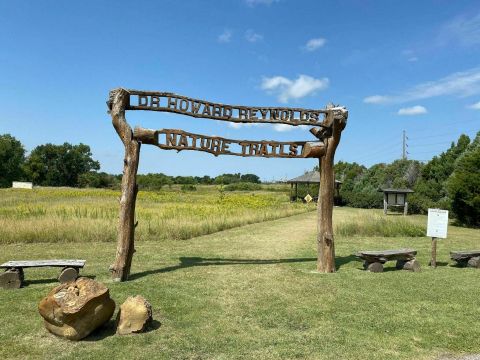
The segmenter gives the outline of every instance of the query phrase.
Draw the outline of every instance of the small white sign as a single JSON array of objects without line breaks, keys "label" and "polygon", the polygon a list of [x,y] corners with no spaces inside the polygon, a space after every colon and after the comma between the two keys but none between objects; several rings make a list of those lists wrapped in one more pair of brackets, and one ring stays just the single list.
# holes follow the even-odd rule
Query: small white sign
[{"label": "small white sign", "polygon": [[33,189],[33,183],[31,182],[19,182],[16,181],[12,182],[12,188],[27,189]]},{"label": "small white sign", "polygon": [[304,199],[307,203],[310,203],[313,199],[310,194],[307,194]]},{"label": "small white sign", "polygon": [[427,235],[427,236],[431,237],[440,238],[447,238],[448,216],[448,211],[440,209],[428,209]]}]

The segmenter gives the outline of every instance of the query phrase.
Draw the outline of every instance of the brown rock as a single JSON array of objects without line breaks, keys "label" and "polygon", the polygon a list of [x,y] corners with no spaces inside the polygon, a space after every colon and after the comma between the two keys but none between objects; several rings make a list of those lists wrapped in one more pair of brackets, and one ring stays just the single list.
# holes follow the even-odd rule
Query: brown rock
[{"label": "brown rock", "polygon": [[142,296],[138,295],[137,296],[128,298],[120,307],[117,317],[117,334],[122,335],[141,332],[145,331],[147,327],[152,320],[152,309],[150,304]]},{"label": "brown rock", "polygon": [[87,336],[94,330],[108,321],[114,313],[115,307],[114,301],[110,298],[108,288],[92,279],[81,277],[74,281],[60,285],[51,290],[49,294],[39,303],[39,313],[44,319],[45,326],[47,330],[56,335],[72,340],[79,340]]}]

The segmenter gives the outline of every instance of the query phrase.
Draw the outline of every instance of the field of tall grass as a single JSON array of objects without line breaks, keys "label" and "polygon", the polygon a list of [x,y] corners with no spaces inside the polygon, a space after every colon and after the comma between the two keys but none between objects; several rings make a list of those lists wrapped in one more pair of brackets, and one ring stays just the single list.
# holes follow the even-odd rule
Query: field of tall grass
[{"label": "field of tall grass", "polygon": [[[357,214],[347,217],[339,219],[334,226],[334,231],[335,235],[344,237],[355,236],[380,237],[398,237],[402,236],[409,237],[423,237],[426,233],[426,225],[422,222],[418,222],[415,217],[410,216],[394,215],[385,216],[379,212],[367,214],[357,212]],[[352,213],[355,211],[352,208]]]},{"label": "field of tall grass", "polygon": [[[243,225],[280,218],[314,210],[316,206],[289,202],[287,192],[256,191],[244,192],[225,192],[214,186],[204,186],[193,192],[183,192],[175,187],[158,192],[140,191],[138,195],[136,216],[139,224],[136,230],[137,241],[172,239],[182,240]],[[33,190],[9,189],[0,189],[0,244],[14,243],[55,242],[104,242],[115,241],[117,228],[120,191],[98,189],[38,188]]]}]

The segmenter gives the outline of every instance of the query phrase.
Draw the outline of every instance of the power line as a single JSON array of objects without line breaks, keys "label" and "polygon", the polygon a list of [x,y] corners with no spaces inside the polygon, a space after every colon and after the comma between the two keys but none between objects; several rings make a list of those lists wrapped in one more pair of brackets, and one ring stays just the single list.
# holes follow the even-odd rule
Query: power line
[{"label": "power line", "polygon": [[425,143],[420,144],[411,146],[414,148],[421,147],[431,146],[442,145],[451,144],[451,142],[449,141],[445,142],[429,143],[425,144]]}]

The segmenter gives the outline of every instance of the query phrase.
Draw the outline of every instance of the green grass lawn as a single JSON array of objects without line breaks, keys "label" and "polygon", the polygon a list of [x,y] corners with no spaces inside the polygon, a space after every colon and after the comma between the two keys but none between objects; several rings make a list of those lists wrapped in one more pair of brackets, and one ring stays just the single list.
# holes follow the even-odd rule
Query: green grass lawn
[{"label": "green grass lawn", "polygon": [[[0,262],[16,259],[55,258],[84,258],[88,263],[82,273],[106,284],[118,306],[130,295],[141,294],[151,302],[157,322],[149,333],[123,337],[114,335],[112,322],[83,341],[72,342],[55,337],[47,332],[37,311],[37,303],[56,283],[58,273],[56,269],[26,270],[26,286],[18,290],[0,290],[0,358],[144,359],[434,359],[447,354],[480,353],[480,327],[476,324],[480,314],[480,270],[453,267],[448,254],[450,250],[480,248],[480,231],[449,226],[449,239],[439,241],[437,260],[440,266],[436,269],[428,268],[431,240],[426,237],[392,237],[336,236],[336,257],[338,272],[334,274],[315,273],[316,249],[315,245],[316,217],[314,211],[281,219],[248,225],[187,240],[142,240],[137,242],[130,282],[112,283],[107,270],[115,255],[115,244],[110,242],[4,244],[0,256]],[[419,273],[394,270],[395,262],[387,263],[384,273],[369,273],[362,270],[362,264],[351,255],[359,249],[390,249],[411,246],[418,250],[423,270]],[[335,223],[379,215],[381,211],[335,208]],[[412,216],[407,219],[415,224],[426,224],[426,216]]]}]

